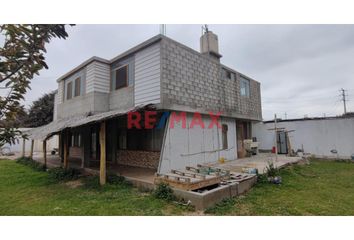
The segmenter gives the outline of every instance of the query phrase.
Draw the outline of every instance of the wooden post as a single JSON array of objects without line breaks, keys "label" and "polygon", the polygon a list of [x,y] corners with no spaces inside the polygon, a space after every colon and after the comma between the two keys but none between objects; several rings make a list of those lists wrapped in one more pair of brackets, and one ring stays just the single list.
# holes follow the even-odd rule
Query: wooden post
[{"label": "wooden post", "polygon": [[69,135],[67,130],[65,133],[64,131],[64,144],[63,159],[64,157],[63,162],[63,163],[65,170],[68,166],[68,139]]},{"label": "wooden post", "polygon": [[46,140],[44,140],[43,143],[43,155],[44,165],[46,168],[47,164],[47,153]]},{"label": "wooden post", "polygon": [[274,118],[274,123],[275,139],[275,161],[279,160],[278,159],[278,155],[277,140],[277,129],[278,131],[277,126],[277,117],[275,113]]},{"label": "wooden post", "polygon": [[30,156],[31,159],[33,159],[34,143],[34,141],[32,138],[31,143]]},{"label": "wooden post", "polygon": [[26,141],[24,137],[23,140],[22,145],[23,143],[22,148],[22,157],[25,157],[25,141]]},{"label": "wooden post", "polygon": [[106,183],[106,124],[105,122],[101,122],[100,130],[99,134],[100,146],[100,184],[103,185]]}]

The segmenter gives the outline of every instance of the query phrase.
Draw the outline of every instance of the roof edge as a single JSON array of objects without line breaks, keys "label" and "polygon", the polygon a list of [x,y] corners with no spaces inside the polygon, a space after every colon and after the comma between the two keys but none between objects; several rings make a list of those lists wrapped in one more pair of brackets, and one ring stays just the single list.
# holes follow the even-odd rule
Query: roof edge
[{"label": "roof edge", "polygon": [[109,64],[110,62],[111,61],[95,56],[94,56],[90,58],[77,66],[57,79],[57,82],[59,82],[70,76],[79,70],[83,68],[92,62],[96,61],[99,62]]},{"label": "roof edge", "polygon": [[110,60],[105,59],[95,56],[92,57],[77,66],[57,79],[57,83],[63,80],[78,71],[86,66],[92,62],[95,61],[107,64],[110,64],[119,59],[123,58],[140,50],[162,39],[163,35],[159,34],[135,46],[113,58]]}]

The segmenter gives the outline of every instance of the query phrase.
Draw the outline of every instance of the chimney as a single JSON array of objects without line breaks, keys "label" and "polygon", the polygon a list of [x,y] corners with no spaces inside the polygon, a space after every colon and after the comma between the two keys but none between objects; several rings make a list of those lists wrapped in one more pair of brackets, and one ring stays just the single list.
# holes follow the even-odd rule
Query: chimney
[{"label": "chimney", "polygon": [[223,56],[219,54],[218,40],[218,36],[211,31],[208,30],[207,26],[206,26],[203,28],[204,32],[200,39],[200,51],[203,55],[207,55],[218,61],[220,61],[220,58]]}]

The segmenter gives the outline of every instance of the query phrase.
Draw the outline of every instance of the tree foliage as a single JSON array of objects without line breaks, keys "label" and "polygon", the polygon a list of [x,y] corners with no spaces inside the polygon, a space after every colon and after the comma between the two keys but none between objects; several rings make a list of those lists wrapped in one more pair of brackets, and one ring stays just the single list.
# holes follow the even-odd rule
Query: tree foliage
[{"label": "tree foliage", "polygon": [[48,123],[52,122],[53,118],[54,100],[54,98],[55,92],[51,92],[53,93],[45,94],[40,98],[38,100],[34,101],[30,107],[29,111],[24,123],[24,126],[29,127],[37,127],[48,124]]},{"label": "tree foliage", "polygon": [[[35,75],[39,75],[39,71],[48,67],[45,61],[46,45],[53,38],[67,39],[68,35],[65,28],[66,26],[62,24],[45,25],[39,24],[14,25],[6,24],[0,26],[0,32],[5,38],[3,47],[0,48],[0,86],[1,90],[0,103],[0,120],[4,120],[10,122],[15,120],[21,106],[21,101],[24,100],[24,95],[30,87],[30,82]],[[0,131],[0,138],[7,142],[11,143],[11,140],[18,131],[10,131],[10,129]]]}]

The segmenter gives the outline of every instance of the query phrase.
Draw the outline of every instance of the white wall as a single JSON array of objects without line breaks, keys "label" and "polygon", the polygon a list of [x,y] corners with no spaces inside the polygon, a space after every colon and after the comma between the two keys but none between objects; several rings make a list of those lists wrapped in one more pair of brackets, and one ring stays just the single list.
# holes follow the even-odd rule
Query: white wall
[{"label": "white wall", "polygon": [[186,166],[195,166],[198,164],[217,162],[220,157],[223,157],[228,160],[232,160],[237,158],[236,133],[236,127],[235,120],[231,118],[222,118],[220,124],[228,124],[228,150],[222,150],[222,129],[220,129],[215,126],[210,129],[208,127],[211,121],[209,115],[203,115],[203,119],[205,126],[204,130],[198,126],[194,126],[194,128],[189,128],[193,115],[192,113],[187,113],[187,128],[183,129],[182,126],[182,122],[175,123],[174,128],[170,128],[168,124],[160,161],[158,172],[161,173],[165,173],[170,172],[171,169],[177,169],[184,170]]},{"label": "white wall", "polygon": [[158,43],[136,53],[135,58],[135,72],[134,99],[135,105],[145,104],[152,103],[160,103],[160,77],[161,73],[160,58],[160,44]]},{"label": "white wall", "polygon": [[108,64],[99,62],[97,61],[93,61],[93,62],[86,66],[86,93],[95,92],[109,93],[110,91],[110,67]]},{"label": "white wall", "polygon": [[[6,143],[4,147],[9,147],[11,152],[18,153],[22,153],[23,139],[21,138],[17,139],[19,140],[18,143],[11,145]],[[52,148],[58,148],[59,146],[59,142],[58,137],[59,136],[55,135],[54,136],[47,140],[47,151],[49,152],[54,149]],[[34,152],[42,152],[43,148],[43,142],[38,140],[35,140],[34,143]],[[30,152],[31,145],[31,141],[30,139],[25,141],[25,151],[26,153]],[[31,128],[20,128],[19,130],[24,131],[24,130],[28,130]]]},{"label": "white wall", "polygon": [[59,92],[55,93],[54,97],[54,101],[53,114],[53,121],[57,120],[57,110],[58,100],[59,102],[58,97],[58,93]]},{"label": "white wall", "polygon": [[[354,152],[354,118],[350,118],[346,119],[336,119],[314,120],[280,122],[276,126],[278,127],[283,127],[287,130],[296,130],[290,133],[289,134],[291,145],[293,150],[301,149],[303,147],[305,152],[319,156],[349,158]],[[274,131],[266,130],[269,129],[274,128],[274,123],[255,123],[253,126],[253,137],[256,137],[258,142],[260,142],[260,149],[271,149],[274,144]],[[330,151],[335,148],[338,152],[338,155],[332,154]]]}]

